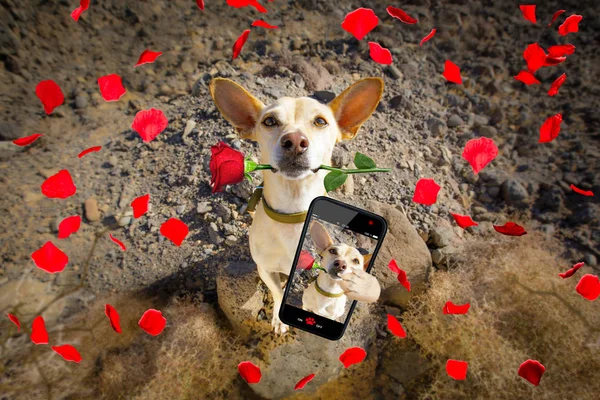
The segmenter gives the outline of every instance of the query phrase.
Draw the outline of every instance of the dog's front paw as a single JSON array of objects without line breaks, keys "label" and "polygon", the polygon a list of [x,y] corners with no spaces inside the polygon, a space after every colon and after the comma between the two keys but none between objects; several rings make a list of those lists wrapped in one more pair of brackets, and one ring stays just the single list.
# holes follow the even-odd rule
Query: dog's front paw
[{"label": "dog's front paw", "polygon": [[272,326],[275,333],[275,334],[280,335],[284,334],[289,330],[289,326],[283,323],[279,318],[274,316],[272,320]]}]

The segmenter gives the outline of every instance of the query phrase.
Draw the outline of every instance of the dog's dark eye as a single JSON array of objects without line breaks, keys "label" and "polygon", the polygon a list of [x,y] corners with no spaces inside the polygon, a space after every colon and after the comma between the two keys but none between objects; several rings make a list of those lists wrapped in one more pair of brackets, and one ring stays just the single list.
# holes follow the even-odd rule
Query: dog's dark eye
[{"label": "dog's dark eye", "polygon": [[355,258],[354,260],[353,258],[353,262],[356,264],[360,264],[360,263],[359,259]]},{"label": "dog's dark eye", "polygon": [[336,249],[333,248],[329,250],[329,253],[333,255],[337,255],[337,253]]},{"label": "dog's dark eye", "polygon": [[317,127],[322,128],[327,126],[328,125],[327,121],[323,118],[322,117],[318,117],[314,120],[313,124]]},{"label": "dog's dark eye", "polygon": [[277,125],[277,121],[275,118],[271,117],[267,117],[267,118],[263,120],[263,124],[268,127],[272,127]]}]

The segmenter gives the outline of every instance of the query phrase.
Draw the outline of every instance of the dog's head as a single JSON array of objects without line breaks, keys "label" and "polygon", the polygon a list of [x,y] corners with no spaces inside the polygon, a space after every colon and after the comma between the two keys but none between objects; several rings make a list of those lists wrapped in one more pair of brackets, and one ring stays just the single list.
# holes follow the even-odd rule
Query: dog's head
[{"label": "dog's head", "polygon": [[326,229],[320,222],[313,221],[310,226],[310,232],[312,240],[322,257],[322,266],[327,272],[332,279],[341,279],[339,275],[351,273],[353,269],[360,269],[367,270],[371,258],[371,254],[362,255],[356,248],[342,243],[334,243]]},{"label": "dog's head", "polygon": [[234,127],[241,136],[258,142],[261,150],[261,162],[271,164],[274,169],[288,179],[302,179],[317,171],[320,165],[329,163],[335,143],[354,138],[362,124],[367,120],[379,103],[383,90],[383,80],[379,78],[366,78],[353,84],[327,105],[309,97],[295,98],[281,98],[266,106],[242,87],[231,80],[216,78],[210,82],[210,93],[219,111]]}]

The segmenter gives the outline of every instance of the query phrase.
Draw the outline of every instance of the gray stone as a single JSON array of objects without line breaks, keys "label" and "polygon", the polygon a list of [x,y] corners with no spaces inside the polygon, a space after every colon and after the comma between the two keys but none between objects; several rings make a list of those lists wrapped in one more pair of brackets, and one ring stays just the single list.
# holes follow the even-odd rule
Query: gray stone
[{"label": "gray stone", "polygon": [[101,217],[100,210],[99,212],[97,200],[93,197],[89,197],[91,198],[86,199],[84,203],[84,210],[86,219],[91,222],[99,221]]},{"label": "gray stone", "polygon": [[390,65],[386,67],[386,71],[388,72],[390,76],[396,80],[402,79],[403,77],[403,75],[401,71],[397,67],[393,65]]},{"label": "gray stone", "polygon": [[597,259],[595,255],[590,253],[586,253],[584,256],[584,260],[585,264],[589,266],[594,267],[598,266]]},{"label": "gray stone", "polygon": [[22,135],[23,137],[21,128],[17,125],[12,123],[2,122],[0,125],[0,140],[5,141],[11,141],[20,138]]},{"label": "gray stone", "polygon": [[89,102],[88,101],[88,97],[86,93],[79,93],[75,98],[75,108],[79,109],[83,109],[87,107]]},{"label": "gray stone", "polygon": [[526,188],[517,180],[511,177],[502,184],[502,189],[503,197],[505,201],[508,205],[512,205],[518,208],[525,208],[528,206],[529,194]]},{"label": "gray stone", "polygon": [[215,212],[219,218],[220,216],[224,222],[228,222],[231,221],[232,214],[230,208],[221,203],[215,203],[214,208]]},{"label": "gray stone", "polygon": [[197,206],[197,213],[202,214],[212,211],[212,207],[210,202],[200,202]]},{"label": "gray stone", "polygon": [[211,222],[207,228],[209,236],[209,239],[210,243],[218,245],[222,243],[224,240],[221,235],[217,226],[214,222]]},{"label": "gray stone", "polygon": [[463,125],[464,122],[461,117],[455,114],[454,114],[449,117],[447,122],[447,126],[451,128],[457,127],[461,125]]},{"label": "gray stone", "polygon": [[441,120],[438,118],[432,117],[427,120],[426,123],[428,129],[431,133],[431,134],[435,136],[439,136],[445,134],[447,130],[447,128],[446,123]]}]

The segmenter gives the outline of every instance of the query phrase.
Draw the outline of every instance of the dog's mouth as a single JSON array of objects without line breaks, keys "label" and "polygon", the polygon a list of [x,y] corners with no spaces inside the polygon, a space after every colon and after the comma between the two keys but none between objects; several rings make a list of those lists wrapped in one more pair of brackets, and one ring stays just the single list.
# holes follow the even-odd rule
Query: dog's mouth
[{"label": "dog's mouth", "polygon": [[306,158],[302,157],[296,158],[284,159],[276,163],[279,165],[273,167],[271,171],[274,173],[279,173],[283,175],[288,178],[295,179],[302,178],[306,176],[311,173],[316,173],[319,169],[319,167],[315,168],[311,168],[309,162]]}]

